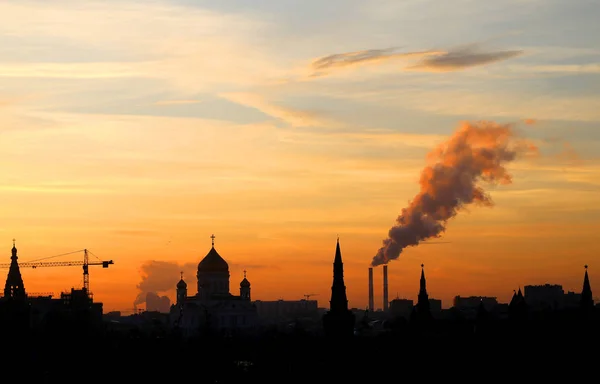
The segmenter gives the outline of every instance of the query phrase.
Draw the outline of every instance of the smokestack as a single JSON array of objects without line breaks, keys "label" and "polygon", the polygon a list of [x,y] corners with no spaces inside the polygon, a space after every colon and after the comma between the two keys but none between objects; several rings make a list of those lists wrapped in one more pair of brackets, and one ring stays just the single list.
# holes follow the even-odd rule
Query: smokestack
[{"label": "smokestack", "polygon": [[374,305],[374,293],[373,274],[373,268],[369,266],[369,311],[373,311],[375,310]]},{"label": "smokestack", "polygon": [[388,272],[387,265],[384,265],[383,268],[383,311],[387,311],[388,309]]}]

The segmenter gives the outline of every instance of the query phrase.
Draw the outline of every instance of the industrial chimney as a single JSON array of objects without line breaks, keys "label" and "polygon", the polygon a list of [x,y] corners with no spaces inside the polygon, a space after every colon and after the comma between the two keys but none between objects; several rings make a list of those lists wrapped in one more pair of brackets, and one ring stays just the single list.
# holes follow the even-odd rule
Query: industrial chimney
[{"label": "industrial chimney", "polygon": [[373,311],[375,310],[374,305],[374,294],[373,275],[373,269],[371,266],[369,269],[369,301],[368,303],[369,307],[369,311]]},{"label": "industrial chimney", "polygon": [[387,265],[384,265],[383,268],[383,311],[387,311],[388,309],[388,272]]}]

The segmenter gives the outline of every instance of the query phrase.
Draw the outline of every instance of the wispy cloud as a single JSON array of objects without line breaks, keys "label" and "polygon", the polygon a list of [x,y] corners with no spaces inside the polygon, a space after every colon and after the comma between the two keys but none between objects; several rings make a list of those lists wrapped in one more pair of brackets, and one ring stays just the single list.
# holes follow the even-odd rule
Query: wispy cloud
[{"label": "wispy cloud", "polygon": [[0,64],[0,77],[29,78],[59,78],[82,79],[98,79],[128,77],[141,77],[150,76],[149,63],[125,63],[117,62],[113,63],[101,62],[93,63],[30,63]]},{"label": "wispy cloud", "polygon": [[181,105],[196,104],[201,103],[201,100],[195,100],[191,99],[189,100],[163,100],[155,102],[154,105],[160,106],[177,105]]},{"label": "wispy cloud", "polygon": [[[252,85],[263,82],[269,76],[274,76],[286,69],[275,64],[266,52],[256,48],[253,39],[257,36],[256,31],[264,31],[268,25],[250,16],[175,4],[167,1],[138,2],[129,0],[118,5],[97,1],[75,4],[70,1],[59,0],[55,2],[38,2],[0,3],[1,24],[0,35],[4,35],[3,46],[19,46],[20,59],[4,60],[0,52],[0,77],[103,79],[107,78],[142,77],[163,81],[167,85],[187,93],[225,88],[229,86]],[[31,39],[39,36],[51,42],[52,51],[46,52],[47,47]],[[63,51],[69,54],[56,56]]]},{"label": "wispy cloud", "polygon": [[519,94],[503,90],[491,92],[480,90],[468,90],[458,85],[455,90],[449,87],[441,88],[428,88],[424,86],[420,88],[415,87],[365,90],[358,88],[344,88],[340,90],[323,90],[328,96],[343,99],[350,99],[377,105],[377,107],[410,109],[439,115],[456,116],[466,116],[502,118],[538,120],[579,121],[587,122],[600,121],[599,97],[593,96],[578,96],[568,97],[551,94],[539,95],[526,90]]},{"label": "wispy cloud", "polygon": [[591,64],[561,64],[539,65],[510,65],[507,70],[525,73],[533,73],[542,74],[546,73],[551,74],[596,74],[600,73],[600,64],[596,63]]},{"label": "wispy cloud", "polygon": [[299,127],[332,126],[335,122],[324,117],[313,111],[308,111],[287,107],[280,106],[270,102],[260,95],[252,93],[236,92],[219,94],[221,97],[233,102],[256,109],[268,115],[281,120],[292,126]]},{"label": "wispy cloud", "polygon": [[458,47],[443,54],[424,58],[417,64],[407,67],[407,69],[434,72],[440,72],[455,71],[477,66],[486,65],[516,57],[525,53],[521,50],[493,51],[487,51],[483,50],[476,44],[470,44],[464,46]]},{"label": "wispy cloud", "polygon": [[111,193],[110,189],[94,187],[94,186],[59,184],[16,184],[12,185],[6,185],[0,186],[0,190],[6,192],[30,193],[43,194],[74,194],[78,195],[85,194],[102,194]]},{"label": "wispy cloud", "polygon": [[359,51],[333,54],[314,60],[311,65],[313,71],[311,77],[326,75],[328,70],[339,68],[369,64],[380,63],[386,61],[397,59],[404,59],[417,58],[425,56],[444,54],[440,51],[403,52],[398,52],[396,48],[389,48],[385,49],[374,49]]},{"label": "wispy cloud", "polygon": [[404,67],[404,70],[414,70],[434,72],[456,71],[476,66],[485,65],[515,57],[524,53],[520,50],[496,51],[486,51],[480,48],[478,44],[468,44],[448,50],[431,50],[398,52],[398,48],[376,49],[334,54],[312,60],[310,77],[323,76],[336,69],[369,64],[380,64],[395,60],[419,60],[416,64]]}]

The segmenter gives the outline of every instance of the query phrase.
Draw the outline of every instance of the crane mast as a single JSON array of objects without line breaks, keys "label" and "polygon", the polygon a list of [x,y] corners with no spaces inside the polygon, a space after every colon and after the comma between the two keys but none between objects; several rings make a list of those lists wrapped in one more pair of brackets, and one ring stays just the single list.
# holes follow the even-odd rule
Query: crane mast
[{"label": "crane mast", "polygon": [[[57,261],[45,262],[37,261],[18,263],[19,267],[30,267],[34,269],[41,267],[77,266],[82,266],[83,272],[83,288],[88,295],[90,293],[89,272],[89,265],[100,265],[104,268],[108,268],[108,266],[114,264],[113,260],[103,261],[97,261],[89,262],[89,252],[87,249],[83,249],[84,256],[83,257],[83,261]],[[0,264],[0,268],[9,268],[11,264]],[[81,252],[82,250],[66,253],[71,254]],[[61,254],[63,255],[52,256],[52,257],[63,256],[67,254]]]},{"label": "crane mast", "polygon": [[89,294],[89,265],[89,257],[87,249],[84,249],[84,263],[82,267],[83,267],[83,289]]}]

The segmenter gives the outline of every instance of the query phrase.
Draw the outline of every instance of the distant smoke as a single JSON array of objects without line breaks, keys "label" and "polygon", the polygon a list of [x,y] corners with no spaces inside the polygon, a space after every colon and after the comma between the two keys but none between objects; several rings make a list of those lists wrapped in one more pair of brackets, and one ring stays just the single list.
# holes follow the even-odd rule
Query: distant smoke
[{"label": "distant smoke", "polygon": [[170,310],[170,301],[169,297],[165,296],[160,296],[157,294],[149,291],[146,295],[146,311],[154,311],[164,313],[168,313]]},{"label": "distant smoke", "polygon": [[480,181],[490,184],[510,184],[513,180],[504,165],[514,160],[520,155],[537,152],[537,148],[532,144],[524,140],[516,138],[511,126],[484,121],[475,123],[463,122],[451,138],[428,154],[428,158],[432,163],[423,169],[420,179],[420,191],[396,219],[397,224],[389,230],[388,237],[373,258],[371,265],[377,266],[398,258],[405,247],[417,245],[427,239],[439,237],[445,230],[448,221],[467,205],[472,204],[487,206],[493,206],[490,196],[479,186]]},{"label": "distant smoke", "polygon": [[[144,263],[140,268],[141,280],[137,287],[139,292],[134,302],[134,306],[145,303],[148,309],[147,296],[149,294],[159,296],[158,294],[175,290],[176,285],[180,278],[180,272],[184,273],[184,278],[189,284],[190,280],[196,281],[196,275],[197,264],[193,263],[188,263],[181,265],[175,262],[151,260]],[[191,284],[192,288],[195,285]]]}]

